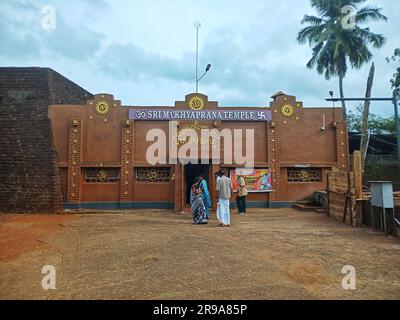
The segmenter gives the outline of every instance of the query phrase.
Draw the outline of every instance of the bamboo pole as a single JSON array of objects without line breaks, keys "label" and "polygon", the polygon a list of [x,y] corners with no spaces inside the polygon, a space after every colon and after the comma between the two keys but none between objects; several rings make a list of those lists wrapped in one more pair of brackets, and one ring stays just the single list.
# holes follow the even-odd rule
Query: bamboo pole
[{"label": "bamboo pole", "polygon": [[361,178],[363,177],[362,170],[362,156],[360,151],[354,151],[353,156],[353,162],[354,180],[355,192],[356,200],[358,201],[362,201],[363,199],[362,184],[363,179]]}]

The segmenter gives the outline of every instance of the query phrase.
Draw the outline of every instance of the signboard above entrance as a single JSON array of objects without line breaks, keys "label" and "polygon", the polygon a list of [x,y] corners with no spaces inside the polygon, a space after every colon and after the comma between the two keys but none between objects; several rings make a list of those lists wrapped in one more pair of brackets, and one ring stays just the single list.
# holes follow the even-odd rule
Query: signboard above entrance
[{"label": "signboard above entrance", "polygon": [[243,121],[245,122],[272,121],[272,114],[270,110],[255,109],[239,110],[202,110],[198,111],[186,110],[181,110],[145,109],[138,110],[131,109],[129,111],[129,120],[152,120],[161,121],[184,120],[195,120],[199,121],[204,120],[229,121]]}]

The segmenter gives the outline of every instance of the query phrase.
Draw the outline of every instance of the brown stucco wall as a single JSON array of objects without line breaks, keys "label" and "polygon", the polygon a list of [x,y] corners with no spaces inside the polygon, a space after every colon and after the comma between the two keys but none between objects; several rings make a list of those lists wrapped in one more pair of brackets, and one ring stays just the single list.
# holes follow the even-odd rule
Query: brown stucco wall
[{"label": "brown stucco wall", "polygon": [[[221,129],[255,129],[255,168],[273,168],[274,193],[252,193],[247,197],[250,203],[264,205],[274,202],[277,206],[311,197],[315,191],[326,189],[326,172],[334,167],[345,170],[346,166],[344,149],[346,134],[340,109],[322,108],[304,108],[302,103],[297,101],[294,96],[279,94],[273,100],[267,109],[271,110],[273,119],[267,122],[221,122],[221,124],[200,122],[200,124]],[[116,167],[125,164],[121,157],[122,150],[133,150],[123,159],[128,159],[127,166],[132,168],[151,167],[146,161],[146,149],[154,143],[146,140],[146,134],[151,129],[160,129],[168,133],[169,121],[130,121],[129,127],[125,128],[124,124],[127,120],[129,109],[142,109],[146,107],[132,106],[123,106],[110,94],[99,94],[82,105],[53,105],[49,107],[49,115],[52,124],[55,146],[59,155],[58,161],[61,172],[64,199],[68,198],[65,194],[68,190],[68,177],[73,172],[80,174],[85,167]],[[147,203],[150,207],[153,203],[169,203],[182,201],[181,190],[185,190],[185,183],[177,165],[165,165],[171,169],[171,181],[167,183],[144,183],[135,181],[135,171],[124,180],[114,183],[86,183],[81,176],[79,182],[79,197],[74,199],[74,203],[137,202]],[[294,167],[307,168],[316,168],[321,170],[321,181],[308,183],[298,182],[288,182],[287,170]],[[70,123],[74,120],[78,121],[80,129],[73,130],[81,132],[79,144],[81,157],[76,172],[68,155],[71,150],[71,138],[68,133],[74,128]],[[106,100],[111,107],[109,112],[105,115],[98,114],[94,106],[101,100]],[[177,101],[174,106],[154,107],[149,108],[187,109],[187,101],[193,95],[187,95],[186,101]],[[291,104],[295,110],[290,117],[282,115],[281,109],[284,104]],[[208,97],[202,96],[207,100],[206,109],[214,110],[219,108],[217,102],[208,101]],[[123,143],[130,136],[125,134],[126,130],[134,133],[129,149]],[[178,131],[194,123],[186,120],[179,122]],[[131,192],[121,201],[124,183],[130,188]],[[236,167],[234,163],[222,163],[219,167],[231,169]],[[209,181],[213,199],[215,195],[213,181]],[[209,180],[217,169],[213,166],[209,176]],[[241,144],[245,152],[245,135]],[[219,152],[223,154],[224,144]],[[236,110],[228,107],[223,110]]]}]

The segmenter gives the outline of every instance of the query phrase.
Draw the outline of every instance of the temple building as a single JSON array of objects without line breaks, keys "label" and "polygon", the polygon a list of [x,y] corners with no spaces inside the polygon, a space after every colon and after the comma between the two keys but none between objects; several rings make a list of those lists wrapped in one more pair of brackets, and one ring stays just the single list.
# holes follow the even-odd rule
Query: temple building
[{"label": "temple building", "polygon": [[[189,205],[190,187],[197,175],[203,174],[209,186],[214,209],[216,205],[215,173],[222,169],[228,171],[234,185],[238,175],[244,175],[250,192],[247,200],[249,207],[264,208],[291,206],[297,201],[312,197],[314,192],[327,189],[327,172],[331,170],[347,170],[347,131],[340,108],[307,108],[294,96],[279,92],[259,107],[237,107],[221,106],[201,93],[191,93],[168,106],[149,107],[141,106],[124,106],[110,94],[92,94],[50,68],[0,68],[0,212],[59,212],[65,209],[112,209],[165,208],[181,211]],[[200,134],[207,130],[211,135],[204,137]]]},{"label": "temple building", "polygon": [[[92,208],[96,209],[113,208],[129,209],[134,208],[167,208],[180,211],[189,205],[190,187],[198,174],[205,174],[210,190],[214,208],[216,196],[214,174],[221,169],[227,169],[234,183],[236,174],[244,174],[249,188],[248,207],[264,208],[290,206],[295,202],[312,196],[315,191],[327,189],[326,172],[336,168],[340,170],[347,170],[347,132],[340,108],[307,108],[293,96],[280,92],[272,96],[269,107],[220,107],[216,101],[210,101],[206,95],[195,93],[189,94],[181,101],[177,101],[171,106],[148,107],[138,106],[124,106],[110,94],[97,94],[83,105],[49,105],[48,115],[52,125],[54,144],[58,154],[58,166],[62,184],[64,207],[69,209]],[[238,164],[233,157],[225,159],[226,141],[215,142],[212,138],[202,139],[200,132],[207,129],[219,132],[224,130],[244,132],[239,139],[233,139],[233,148],[239,145],[242,156],[246,154],[246,130],[254,130],[254,158],[251,164]],[[154,128],[166,133],[166,140],[160,145],[166,145],[165,163],[155,163],[148,160],[148,151],[157,139],[148,139],[149,132]],[[189,140],[189,136],[182,137],[189,129],[197,133],[199,138],[193,142],[199,150],[207,144],[206,152],[197,152],[195,160],[189,152],[185,161],[171,161],[170,153],[179,154],[179,150]],[[171,131],[171,122],[176,123],[176,132]],[[170,144],[171,138],[176,140]]]}]

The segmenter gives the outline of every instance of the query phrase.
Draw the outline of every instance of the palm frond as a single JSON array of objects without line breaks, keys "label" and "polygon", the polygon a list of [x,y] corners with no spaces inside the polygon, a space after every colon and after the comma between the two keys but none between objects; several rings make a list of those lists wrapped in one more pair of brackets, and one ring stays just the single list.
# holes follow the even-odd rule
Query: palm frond
[{"label": "palm frond", "polygon": [[322,47],[323,49],[324,43],[325,42],[320,42],[311,50],[313,50],[313,54],[311,59],[310,60],[307,64],[307,68],[311,69],[314,68],[315,65],[317,61],[320,54]]},{"label": "palm frond", "polygon": [[319,26],[324,23],[327,22],[323,19],[315,16],[305,15],[302,20],[301,23],[301,24],[308,23],[313,26]]},{"label": "palm frond", "polygon": [[297,36],[297,40],[300,44],[304,44],[308,39],[310,45],[313,43],[318,42],[319,37],[325,28],[325,25],[321,25],[319,26],[310,26],[306,27],[299,32]]},{"label": "palm frond", "polygon": [[379,34],[374,34],[376,33],[371,32],[369,28],[356,28],[355,33],[367,43],[371,43],[372,44],[374,48],[380,48],[386,43],[386,39],[383,35]]},{"label": "palm frond", "polygon": [[370,6],[363,8],[357,11],[356,18],[357,23],[363,23],[369,20],[370,19],[375,21],[379,21],[382,20],[386,22],[389,21],[387,17],[380,12],[382,12],[382,8],[381,8]]}]

